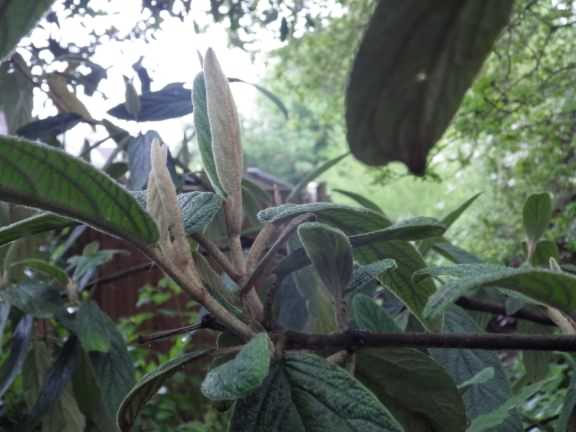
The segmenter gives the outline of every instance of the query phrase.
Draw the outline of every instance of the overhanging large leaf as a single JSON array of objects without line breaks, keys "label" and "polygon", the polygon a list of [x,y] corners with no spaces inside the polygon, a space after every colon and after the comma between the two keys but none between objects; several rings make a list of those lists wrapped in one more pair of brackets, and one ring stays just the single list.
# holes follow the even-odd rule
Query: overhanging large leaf
[{"label": "overhanging large leaf", "polygon": [[313,354],[299,353],[287,353],[284,358],[273,366],[268,377],[263,384],[255,393],[237,402],[231,424],[230,432],[320,432],[327,431],[350,432],[401,432],[402,428],[373,394],[344,370]]},{"label": "overhanging large leaf", "polygon": [[513,0],[443,0],[380,0],[377,5],[354,62],[346,95],[346,118],[348,130],[348,141],[353,154],[368,165],[380,165],[393,161],[405,162],[414,174],[423,174],[425,170],[427,153],[443,134],[457,110],[467,89],[471,85],[511,12]]},{"label": "overhanging large leaf", "polygon": [[19,41],[23,37],[33,28],[36,23],[51,6],[54,0],[4,0],[0,5],[0,63],[9,54]]},{"label": "overhanging large leaf", "polygon": [[138,204],[127,191],[109,177],[85,162],[53,148],[17,138],[0,136],[0,198],[7,201],[45,209],[79,220],[102,230],[141,244],[154,243],[158,237],[157,227],[152,219]]},{"label": "overhanging large leaf", "polygon": [[431,296],[423,314],[428,317],[435,317],[459,297],[476,288],[485,287],[498,287],[512,290],[539,301],[555,307],[569,314],[576,310],[576,277],[567,273],[561,273],[542,269],[528,268],[512,268],[472,264],[456,266],[456,270],[463,267],[465,271],[471,271],[471,269],[478,268],[477,272],[470,273],[472,277],[466,277],[446,283],[435,293]]},{"label": "overhanging large leaf", "polygon": [[139,413],[147,402],[156,394],[165,381],[186,365],[192,362],[206,358],[212,352],[209,350],[186,353],[163,364],[155,370],[145,375],[130,392],[123,401],[119,409],[117,416],[117,422],[118,426],[122,432],[130,432]]},{"label": "overhanging large leaf", "polygon": [[248,395],[261,385],[268,374],[272,349],[272,343],[266,333],[260,333],[252,338],[242,349],[234,359],[219,366],[210,371],[206,376],[201,387],[202,393],[211,400],[234,400]]}]

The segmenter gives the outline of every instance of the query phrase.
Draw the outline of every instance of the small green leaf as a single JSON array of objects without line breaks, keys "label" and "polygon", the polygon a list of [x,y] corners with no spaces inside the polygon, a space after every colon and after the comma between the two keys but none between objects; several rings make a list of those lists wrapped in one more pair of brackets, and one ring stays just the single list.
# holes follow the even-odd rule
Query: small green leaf
[{"label": "small green leaf", "polygon": [[75,224],[77,222],[51,213],[42,213],[20,220],[10,225],[0,228],[0,246],[7,244],[26,236],[38,234],[57,229],[62,229]]},{"label": "small green leaf", "polygon": [[358,294],[354,296],[352,304],[352,314],[355,328],[375,333],[384,332],[399,333],[403,331],[390,316],[386,313],[382,307],[377,304],[372,298],[362,294]]},{"label": "small green leaf", "polygon": [[306,432],[310,431],[367,432],[403,432],[404,430],[371,392],[344,370],[313,354],[290,352],[281,360],[272,366],[270,373],[260,388],[249,396],[236,402],[229,432]]},{"label": "small green leaf", "polygon": [[551,258],[559,262],[560,260],[560,255],[558,247],[556,243],[552,241],[546,240],[539,240],[536,244],[534,248],[533,252],[530,257],[530,265],[537,267],[550,268],[550,260]]},{"label": "small green leaf", "polygon": [[[476,288],[485,287],[495,287],[508,289],[520,293],[537,301],[550,305],[568,313],[576,309],[576,277],[569,274],[546,270],[529,268],[517,268],[466,265],[464,271],[471,271],[474,267],[478,267],[478,272],[470,277],[466,277],[446,283],[431,296],[424,310],[424,317],[434,317],[439,315],[445,308],[459,297]],[[457,269],[453,270],[457,272],[461,270]]]},{"label": "small green leaf", "polygon": [[327,161],[320,165],[302,178],[298,183],[292,190],[288,196],[285,201],[290,202],[294,200],[308,185],[311,182],[328,170],[337,164],[342,160],[350,154],[346,153],[341,155]]},{"label": "small green leaf", "polygon": [[548,193],[532,194],[527,200],[524,206],[523,213],[523,221],[524,227],[527,237],[530,242],[535,243],[539,240],[546,230],[552,215],[552,196]]},{"label": "small green leaf", "polygon": [[202,384],[201,389],[202,393],[208,398],[212,400],[234,400],[246,396],[252,392],[262,384],[269,372],[270,360],[273,348],[270,339],[266,333],[260,333],[252,338],[242,349],[234,359],[215,368],[207,374]]},{"label": "small green leaf", "polygon": [[66,328],[75,334],[80,341],[85,352],[99,352],[106,353],[110,351],[111,347],[111,341],[114,336],[110,329],[110,320],[95,303],[82,303],[76,313],[71,315],[64,311],[57,315],[58,321]]},{"label": "small green leaf", "polygon": [[22,38],[32,30],[36,23],[51,7],[53,0],[5,0],[2,4],[2,8],[0,8],[0,63],[8,56]]},{"label": "small green leaf", "polygon": [[298,235],[311,262],[314,268],[320,277],[325,287],[331,294],[339,307],[345,291],[351,282],[353,267],[352,249],[348,238],[344,233],[337,229],[320,223],[303,223],[298,228]]},{"label": "small green leaf", "polygon": [[[464,403],[456,385],[443,367],[426,354],[414,349],[401,348],[397,349],[373,349],[363,350],[357,354],[357,377],[380,398],[381,402],[386,405],[404,427],[406,431],[416,432],[433,430],[437,431],[464,432],[467,424]],[[425,423],[428,427],[414,426],[414,423]],[[420,422],[415,421],[420,418]]]},{"label": "small green leaf", "polygon": [[137,417],[147,402],[154,397],[164,382],[182,368],[190,363],[206,359],[212,352],[210,349],[203,351],[196,351],[183,354],[163,364],[153,371],[143,376],[139,382],[132,389],[121,403],[117,416],[117,424],[122,432],[129,432],[131,431]]},{"label": "small green leaf", "polygon": [[103,230],[140,244],[154,243],[158,237],[158,230],[153,220],[138,204],[127,191],[113,180],[87,163],[51,147],[12,137],[0,136],[0,198],[6,201],[49,210],[81,221]]},{"label": "small green leaf", "polygon": [[202,233],[211,222],[220,210],[223,202],[222,198],[216,194],[208,192],[191,192],[177,195],[177,201],[182,213],[183,223],[187,234]]}]

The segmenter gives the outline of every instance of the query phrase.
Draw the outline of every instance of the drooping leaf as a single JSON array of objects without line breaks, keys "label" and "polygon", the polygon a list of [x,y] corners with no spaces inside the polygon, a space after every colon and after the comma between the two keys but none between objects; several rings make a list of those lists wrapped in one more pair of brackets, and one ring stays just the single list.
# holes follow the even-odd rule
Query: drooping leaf
[{"label": "drooping leaf", "polygon": [[95,432],[118,432],[115,421],[115,412],[110,412],[107,395],[103,392],[88,354],[82,351],[80,358],[80,363],[76,372],[73,377],[73,390],[75,399],[81,411],[94,427]]},{"label": "drooping leaf", "polygon": [[447,228],[434,219],[421,217],[402,221],[381,230],[361,234],[357,234],[351,237],[351,242],[353,246],[358,248],[371,243],[380,241],[399,240],[415,241],[424,238],[432,237],[443,234]]},{"label": "drooping leaf", "polygon": [[441,137],[453,118],[465,94],[488,55],[498,35],[507,22],[512,9],[513,0],[489,0],[480,2],[473,0],[453,0],[438,2],[431,0],[386,0],[378,2],[355,58],[346,95],[346,115],[348,143],[355,157],[368,165],[382,165],[391,161],[403,161],[414,174],[424,174],[428,152]]},{"label": "drooping leaf", "polygon": [[[474,377],[483,370],[490,367],[494,368],[494,378],[488,381],[472,385],[462,394],[465,404],[467,417],[472,420],[480,415],[489,413],[501,406],[511,397],[511,390],[509,382],[501,362],[496,353],[485,350],[443,349],[431,349],[430,352],[435,360],[445,368],[457,384],[461,385]],[[451,307],[443,317],[441,331],[448,333],[463,333],[470,334],[481,333],[480,329],[471,317],[458,307]],[[497,429],[491,432],[523,432],[522,422],[516,412],[511,412],[505,422]]]},{"label": "drooping leaf", "polygon": [[141,122],[150,121],[160,121],[184,116],[193,112],[193,107],[191,99],[191,91],[183,87],[183,83],[172,83],[167,85],[159,91],[144,93],[138,97],[140,109],[136,116],[129,112],[124,102],[119,104],[108,111],[108,114],[124,120],[133,120]]},{"label": "drooping leaf", "polygon": [[45,319],[52,318],[54,314],[63,308],[65,304],[64,300],[61,296],[61,290],[39,279],[24,279],[19,283],[11,285],[0,290],[0,299],[18,309],[37,318],[43,318]]},{"label": "drooping leaf", "polygon": [[20,372],[25,359],[28,353],[28,349],[32,338],[33,322],[34,318],[30,315],[25,315],[20,319],[11,336],[10,352],[0,368],[0,400],[2,398]]},{"label": "drooping leaf", "polygon": [[137,384],[128,394],[121,404],[116,418],[118,426],[122,432],[130,432],[141,410],[150,399],[154,397],[164,382],[182,368],[190,363],[206,359],[213,352],[209,350],[203,351],[195,351],[183,354],[161,365],[155,370],[143,376]]},{"label": "drooping leaf", "polygon": [[[81,409],[86,413],[93,413],[88,416],[94,420],[96,413],[101,417],[102,424],[113,425],[115,416],[120,405],[128,393],[135,385],[133,361],[127,351],[127,344],[117,329],[115,323],[102,312],[99,320],[102,326],[106,327],[110,343],[110,349],[106,352],[93,351],[82,358],[81,375],[74,383],[75,390]],[[111,431],[115,429],[105,429],[101,432]],[[88,383],[92,383],[89,388],[84,388]]]},{"label": "drooping leaf", "polygon": [[8,56],[15,47],[21,38],[30,32],[38,20],[48,11],[54,0],[5,0],[2,4],[2,8],[0,8],[0,63]]},{"label": "drooping leaf", "polygon": [[226,195],[217,173],[214,159],[214,155],[212,147],[212,137],[210,129],[210,124],[207,110],[206,91],[206,87],[203,73],[199,73],[194,79],[192,97],[195,108],[194,113],[194,121],[198,146],[204,170],[214,191],[224,199]]},{"label": "drooping leaf", "polygon": [[426,354],[418,350],[406,348],[372,349],[363,350],[357,354],[356,372],[358,379],[374,392],[404,427],[407,432],[441,431],[464,432],[467,424],[464,403],[456,385],[444,368]]},{"label": "drooping leaf", "polygon": [[377,212],[383,213],[382,209],[375,203],[362,195],[350,191],[339,189],[332,189],[332,191],[338,193],[347,197],[351,199],[361,206]]},{"label": "drooping leaf", "polygon": [[23,219],[12,224],[0,228],[0,247],[23,237],[38,234],[57,229],[62,229],[75,224],[77,222],[51,213],[39,213],[39,214]]},{"label": "drooping leaf", "polygon": [[316,223],[303,223],[298,228],[298,235],[306,252],[314,268],[320,277],[325,288],[330,292],[339,308],[345,291],[350,284],[352,278],[353,266],[352,248],[348,237],[341,231],[324,224]]},{"label": "drooping leaf", "polygon": [[77,339],[74,337],[70,337],[63,346],[57,358],[52,366],[48,371],[45,379],[37,399],[28,416],[21,426],[22,430],[33,430],[35,426],[39,424],[42,419],[62,395],[74,372],[78,365],[79,357],[79,348]]},{"label": "drooping leaf", "polygon": [[66,287],[68,280],[68,276],[65,271],[61,268],[45,260],[32,258],[12,263],[11,262],[11,267],[21,267],[35,271],[49,277],[53,280],[59,283],[62,287]]},{"label": "drooping leaf", "polygon": [[[72,355],[66,353],[70,353],[69,345],[65,345],[66,351],[62,350],[58,360],[54,363],[47,343],[43,340],[37,338],[33,343],[25,363],[22,375],[22,382],[25,392],[26,403],[29,413],[36,404],[36,408],[44,413],[36,421],[41,422],[43,431],[50,432],[72,432],[83,431],[86,426],[86,419],[79,409],[72,393],[71,382],[64,383],[64,387],[59,393],[57,388],[58,382],[54,373],[54,369],[58,363],[63,364],[68,360],[68,364],[73,365],[74,360]],[[68,373],[67,367],[61,367],[55,370],[63,375]],[[52,384],[47,383],[48,375],[52,375]],[[55,390],[54,399],[51,401],[51,394],[45,394]],[[38,397],[44,392],[42,399]],[[52,372],[48,374],[52,367]]]},{"label": "drooping leaf", "polygon": [[16,138],[0,136],[0,198],[7,201],[45,209],[82,221],[104,231],[111,233],[138,243],[154,243],[158,237],[158,232],[154,221],[137,203],[128,192],[110,178],[87,163],[53,148]]},{"label": "drooping leaf", "polygon": [[552,199],[550,193],[541,193],[531,195],[526,202],[523,209],[523,222],[525,231],[529,241],[536,243],[544,233],[548,226],[552,213]]},{"label": "drooping leaf", "polygon": [[433,317],[438,315],[451,303],[459,297],[476,288],[485,287],[495,287],[508,289],[522,294],[537,301],[550,305],[568,313],[576,309],[576,276],[548,270],[529,268],[517,268],[497,267],[490,269],[483,265],[476,266],[467,264],[467,271],[476,267],[480,270],[470,277],[460,278],[445,284],[431,296],[423,314],[428,317]]},{"label": "drooping leaf", "polygon": [[202,393],[208,398],[212,400],[233,400],[241,398],[251,393],[263,383],[268,374],[273,347],[271,341],[266,333],[259,333],[250,340],[242,349],[235,358],[211,370],[206,376],[201,387]]},{"label": "drooping leaf", "polygon": [[53,138],[71,129],[84,119],[82,116],[76,113],[66,112],[40,120],[29,123],[17,129],[15,134],[24,138],[32,140],[39,140],[44,142],[48,142]]},{"label": "drooping leaf", "polygon": [[403,331],[390,316],[385,311],[382,307],[375,303],[374,299],[362,294],[358,294],[354,296],[352,303],[352,314],[354,327],[359,329],[376,333],[383,332],[399,333]]},{"label": "drooping leaf", "polygon": [[80,342],[82,347],[85,352],[97,352],[106,353],[110,351],[114,334],[110,329],[110,320],[95,303],[89,302],[83,302],[74,315],[70,314],[66,311],[63,311],[57,315],[58,322],[76,335]]},{"label": "drooping leaf", "polygon": [[267,378],[257,391],[236,403],[230,427],[230,432],[306,432],[310,431],[367,432],[400,432],[404,430],[370,391],[341,368],[331,364],[322,358],[312,354],[294,352],[286,354],[284,358],[273,365]]},{"label": "drooping leaf", "polygon": [[286,199],[286,202],[290,202],[294,200],[308,185],[311,182],[317,178],[325,172],[337,164],[342,160],[350,154],[346,153],[341,155],[327,161],[320,165],[316,168],[303,177],[298,183],[292,190]]},{"label": "drooping leaf", "polygon": [[2,350],[4,338],[4,331],[10,314],[11,306],[5,302],[1,302],[0,305],[0,355],[4,354]]}]

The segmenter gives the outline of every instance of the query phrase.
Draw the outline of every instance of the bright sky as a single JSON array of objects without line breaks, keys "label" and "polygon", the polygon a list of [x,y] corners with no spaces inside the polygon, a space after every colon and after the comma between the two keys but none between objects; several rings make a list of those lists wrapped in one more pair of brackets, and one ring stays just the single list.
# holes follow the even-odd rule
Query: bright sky
[{"label": "bright sky", "polygon": [[[109,42],[102,45],[91,60],[107,69],[108,77],[100,83],[99,90],[111,99],[107,100],[99,92],[88,98],[80,92],[77,96],[83,101],[94,118],[104,118],[108,109],[124,101],[125,88],[123,76],[136,78],[132,66],[140,57],[144,57],[143,63],[153,80],[152,89],[157,90],[172,82],[190,83],[200,69],[198,52],[203,53],[211,46],[215,51],[227,75],[258,83],[265,71],[264,61],[252,61],[249,54],[237,48],[229,49],[227,45],[226,26],[213,23],[206,13],[209,3],[205,1],[193,1],[191,12],[183,23],[178,19],[169,19],[156,34],[157,38],[149,42],[138,40],[131,42]],[[126,0],[110,2],[99,0],[91,0],[91,6],[95,8],[106,7],[108,15],[91,19],[90,23],[96,28],[114,25],[119,31],[119,35],[127,34],[141,16],[141,0]],[[172,148],[177,148],[182,139],[184,128],[193,122],[192,114],[178,119],[148,123],[126,122],[113,118],[109,119],[134,134],[152,129],[158,131],[165,142]],[[61,36],[60,43],[74,41],[80,44],[88,42],[88,34],[84,21],[77,19],[70,19],[61,23],[61,31],[53,33]],[[233,84],[232,89],[241,115],[248,116],[255,111],[256,90],[243,84]],[[74,153],[78,153],[87,135],[94,142],[103,137],[95,135],[91,127],[82,124],[65,135],[66,147]],[[35,100],[35,115],[41,118],[56,114],[56,110],[50,103],[46,103],[46,96],[38,90]],[[55,24],[47,24],[47,29],[36,29],[30,37],[39,45],[45,45],[51,32],[49,26]],[[193,19],[202,24],[210,24],[204,33],[195,33]],[[101,160],[114,147],[113,143],[107,143],[101,146],[103,153]],[[261,48],[271,49],[278,45],[278,41],[271,41]],[[55,8],[63,8],[62,4],[57,3]]]}]

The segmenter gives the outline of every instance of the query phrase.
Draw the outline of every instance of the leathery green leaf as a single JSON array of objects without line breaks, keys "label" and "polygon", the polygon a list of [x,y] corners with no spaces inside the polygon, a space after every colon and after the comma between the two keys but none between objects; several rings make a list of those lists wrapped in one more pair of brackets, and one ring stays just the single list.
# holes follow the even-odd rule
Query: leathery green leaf
[{"label": "leathery green leaf", "polygon": [[326,288],[332,295],[337,302],[341,301],[345,291],[348,287],[351,281],[353,269],[352,247],[348,238],[342,231],[324,224],[316,223],[303,223],[298,228],[298,235],[311,262]]},{"label": "leathery green leaf", "polygon": [[297,352],[290,352],[272,366],[270,373],[261,387],[251,395],[236,402],[230,428],[230,432],[316,432],[327,431],[350,432],[400,432],[404,430],[371,392],[346,371],[313,354]]},{"label": "leathery green leaf", "polygon": [[0,246],[7,244],[26,236],[38,234],[56,229],[61,229],[75,224],[75,221],[50,213],[41,213],[36,215],[20,220],[12,224],[0,228]]},{"label": "leathery green leaf", "polygon": [[467,422],[464,403],[456,385],[443,367],[426,354],[418,350],[406,348],[374,349],[363,350],[357,354],[357,377],[380,398],[381,402],[393,413],[406,430],[411,432],[436,431],[465,432]]},{"label": "leathery green leaf", "polygon": [[144,406],[158,391],[165,381],[186,365],[193,362],[202,360],[208,357],[212,353],[211,349],[202,351],[196,351],[183,354],[163,364],[155,370],[145,375],[129,393],[122,402],[118,411],[116,419],[118,426],[122,432],[127,432],[131,431],[137,417]]},{"label": "leathery green leaf", "polygon": [[[541,269],[527,268],[520,268],[494,267],[494,271],[479,272],[470,277],[465,277],[446,283],[431,296],[424,310],[424,317],[433,317],[439,315],[445,308],[459,297],[476,288],[485,287],[495,287],[508,289],[522,294],[535,300],[555,307],[567,313],[571,313],[576,307],[576,277],[570,274]],[[490,266],[480,265],[480,268],[490,269]],[[468,269],[474,265],[467,265]]]},{"label": "leathery green leaf", "polygon": [[202,393],[208,398],[212,400],[234,400],[246,396],[252,392],[262,384],[269,372],[270,360],[273,348],[271,341],[266,333],[260,333],[252,338],[242,349],[234,359],[219,366],[210,371],[206,376],[202,384],[201,389]]},{"label": "leathery green leaf", "polygon": [[550,193],[538,193],[530,196],[525,203],[523,210],[523,222],[525,231],[529,241],[533,243],[537,242],[544,233],[550,221],[552,214],[552,199]]},{"label": "leathery green leaf", "polygon": [[86,223],[99,229],[140,244],[154,243],[158,237],[158,230],[152,218],[145,212],[125,189],[109,177],[92,166],[57,149],[25,140],[12,137],[0,136],[0,199],[10,202],[31,206],[54,212]]}]

